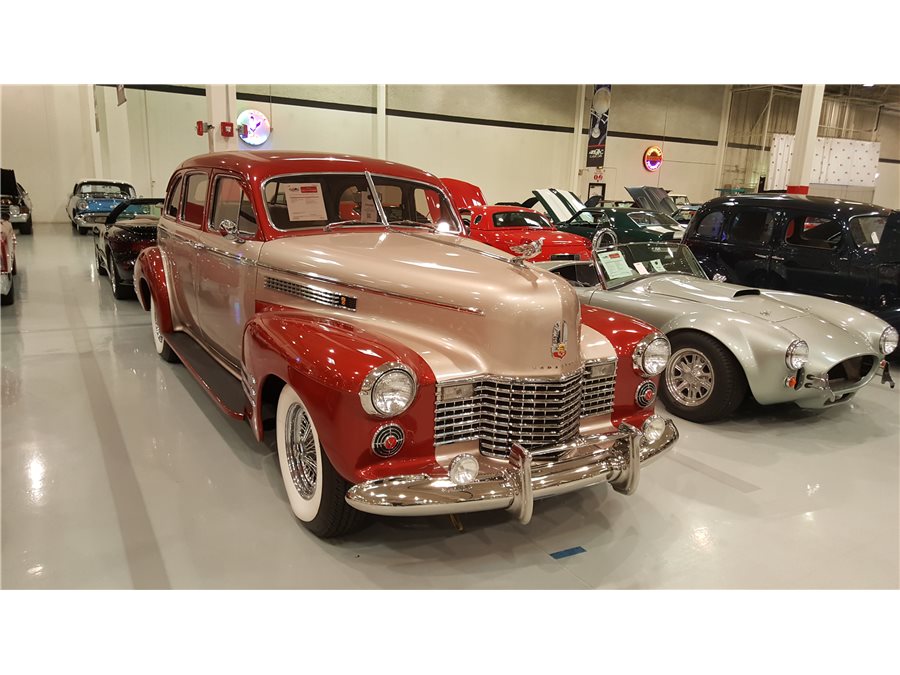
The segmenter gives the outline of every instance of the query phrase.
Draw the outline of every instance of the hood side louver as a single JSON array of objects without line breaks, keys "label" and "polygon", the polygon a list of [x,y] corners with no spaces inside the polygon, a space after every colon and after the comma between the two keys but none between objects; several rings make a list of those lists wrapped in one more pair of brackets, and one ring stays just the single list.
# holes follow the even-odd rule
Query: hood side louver
[{"label": "hood side louver", "polygon": [[264,284],[265,288],[273,290],[300,298],[315,303],[355,311],[357,301],[355,297],[344,295],[308,285],[267,276]]},{"label": "hood side louver", "polygon": [[738,291],[734,293],[733,297],[737,298],[743,296],[757,296],[761,294],[759,289],[754,289],[749,288],[743,289]]}]

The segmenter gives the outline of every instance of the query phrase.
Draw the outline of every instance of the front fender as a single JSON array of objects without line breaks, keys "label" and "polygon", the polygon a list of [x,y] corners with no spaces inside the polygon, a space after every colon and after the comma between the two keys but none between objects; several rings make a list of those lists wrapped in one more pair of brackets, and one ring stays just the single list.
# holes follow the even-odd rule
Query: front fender
[{"label": "front fender", "polygon": [[[394,475],[415,474],[433,470],[435,465],[434,438],[435,376],[420,355],[397,342],[371,331],[350,324],[289,309],[274,308],[258,314],[248,322],[243,339],[243,377],[246,392],[251,403],[249,417],[257,439],[263,436],[263,394],[270,378],[277,378],[293,387],[307,407],[315,423],[323,448],[337,472],[353,484]],[[361,406],[359,392],[363,380],[372,369],[389,362],[401,362],[412,369],[417,379],[417,393],[412,405],[401,415],[388,419],[368,415]],[[377,429],[387,423],[397,424],[404,430],[405,438],[401,452],[389,459],[380,458],[371,451],[372,437]]]},{"label": "front fender", "polygon": [[150,311],[150,294],[159,311],[159,323],[160,329],[164,334],[174,330],[164,261],[161,249],[157,246],[152,246],[142,250],[135,263],[133,277],[135,291],[141,305],[145,311]]}]

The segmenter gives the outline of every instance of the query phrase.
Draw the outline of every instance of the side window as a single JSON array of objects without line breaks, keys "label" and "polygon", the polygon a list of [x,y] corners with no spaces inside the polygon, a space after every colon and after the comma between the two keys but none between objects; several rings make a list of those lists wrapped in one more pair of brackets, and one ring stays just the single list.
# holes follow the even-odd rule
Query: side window
[{"label": "side window", "polygon": [[182,217],[184,221],[201,227],[203,222],[207,196],[209,179],[208,175],[203,173],[190,174],[186,177],[182,213]]},{"label": "side window", "polygon": [[251,237],[255,236],[258,228],[256,215],[252,205],[246,193],[242,191],[241,200],[237,223],[240,232]]},{"label": "side window", "polygon": [[736,213],[728,228],[726,236],[726,241],[739,244],[764,244],[769,242],[772,235],[777,212],[768,210],[747,210]]},{"label": "side window", "polygon": [[165,215],[170,218],[177,219],[178,215],[179,206],[181,199],[182,178],[179,175],[168,195],[165,207]]},{"label": "side window", "polygon": [[722,230],[725,220],[725,213],[721,211],[713,211],[702,218],[697,227],[695,234],[696,238],[717,241],[721,239]]},{"label": "side window", "polygon": [[785,241],[789,244],[811,248],[830,249],[837,248],[841,241],[843,229],[840,221],[827,217],[812,216],[804,214],[798,214],[791,217],[785,232]]},{"label": "side window", "polygon": [[222,221],[227,220],[238,223],[242,191],[239,181],[232,178],[218,177],[215,183],[215,189],[209,226],[210,231],[218,231]]}]

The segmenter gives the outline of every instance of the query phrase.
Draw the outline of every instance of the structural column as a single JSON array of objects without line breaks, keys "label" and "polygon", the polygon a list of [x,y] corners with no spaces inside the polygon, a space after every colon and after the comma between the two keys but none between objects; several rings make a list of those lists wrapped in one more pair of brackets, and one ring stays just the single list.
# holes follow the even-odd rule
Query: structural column
[{"label": "structural column", "polygon": [[825,87],[824,85],[803,85],[801,94],[793,151],[787,185],[787,192],[797,194],[808,194],[811,176],[818,129]]},{"label": "structural column", "polygon": [[387,159],[387,144],[386,113],[386,85],[380,84],[376,86],[376,112],[375,123],[376,127],[375,140],[375,156],[380,159]]},{"label": "structural column", "polygon": [[572,159],[571,190],[578,194],[581,192],[581,183],[580,179],[581,171],[586,166],[586,151],[583,145],[584,142],[582,130],[584,125],[585,105],[585,101],[587,92],[587,85],[578,85],[576,88],[575,117],[573,125],[572,152]]},{"label": "structural column", "polygon": [[236,120],[237,102],[235,85],[230,84],[226,85],[216,84],[206,86],[207,115],[208,121],[214,128],[208,132],[209,146],[210,152],[234,150],[238,149],[236,130],[234,135],[230,137],[221,136],[221,122],[230,122],[234,124]]}]

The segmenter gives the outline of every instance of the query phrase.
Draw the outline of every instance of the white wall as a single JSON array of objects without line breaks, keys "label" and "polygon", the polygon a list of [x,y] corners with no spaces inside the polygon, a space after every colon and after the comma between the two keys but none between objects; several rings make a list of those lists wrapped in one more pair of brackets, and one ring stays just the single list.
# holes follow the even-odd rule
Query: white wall
[{"label": "white wall", "polygon": [[81,178],[92,176],[94,172],[91,135],[95,127],[89,111],[90,88],[86,86],[27,86],[3,85],[0,89],[0,165],[15,170],[17,179],[30,194],[34,209],[34,220],[40,222],[66,222],[65,204],[75,182]]}]

